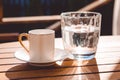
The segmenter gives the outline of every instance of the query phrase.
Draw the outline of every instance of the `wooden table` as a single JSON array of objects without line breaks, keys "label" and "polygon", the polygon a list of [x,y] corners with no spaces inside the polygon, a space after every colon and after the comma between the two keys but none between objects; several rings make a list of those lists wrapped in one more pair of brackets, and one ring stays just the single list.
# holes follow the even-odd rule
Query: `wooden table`
[{"label": "wooden table", "polygon": [[[67,59],[60,65],[56,64],[52,66],[46,67],[35,67],[31,66],[27,63],[23,61],[21,61],[15,58],[14,55],[15,51],[22,48],[18,42],[1,43],[0,46],[0,80],[10,80],[8,79],[23,80],[120,80],[120,36],[101,36],[99,42],[96,58],[93,59],[88,61],[75,61],[68,59]],[[59,38],[58,40],[57,38],[55,43],[56,48],[60,48],[63,49],[62,42],[63,41]],[[25,41],[26,45],[28,45],[27,41]]]}]

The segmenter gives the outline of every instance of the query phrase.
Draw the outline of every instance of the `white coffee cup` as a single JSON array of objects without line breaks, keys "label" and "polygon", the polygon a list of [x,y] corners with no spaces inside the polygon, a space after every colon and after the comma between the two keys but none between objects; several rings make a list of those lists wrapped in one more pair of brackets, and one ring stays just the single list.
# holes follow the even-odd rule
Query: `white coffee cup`
[{"label": "white coffee cup", "polygon": [[[53,61],[54,61],[54,40],[55,32],[54,30],[46,29],[34,29],[36,30],[31,30],[27,33],[21,33],[19,36],[19,41],[22,46],[29,54],[30,58],[30,62],[37,63],[47,63]],[[26,48],[22,41],[22,38],[23,36],[27,38],[29,42],[29,49]]]}]

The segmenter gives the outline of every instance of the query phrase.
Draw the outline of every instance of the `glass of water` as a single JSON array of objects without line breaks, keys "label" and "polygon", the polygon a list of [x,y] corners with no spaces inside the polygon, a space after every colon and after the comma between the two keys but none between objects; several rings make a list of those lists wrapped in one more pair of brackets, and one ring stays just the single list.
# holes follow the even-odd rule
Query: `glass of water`
[{"label": "glass of water", "polygon": [[101,14],[97,12],[65,12],[61,13],[61,24],[62,36],[64,48],[66,52],[67,53],[71,54],[72,58],[78,60],[88,60],[94,58],[97,48],[97,46],[100,34],[101,28]]}]

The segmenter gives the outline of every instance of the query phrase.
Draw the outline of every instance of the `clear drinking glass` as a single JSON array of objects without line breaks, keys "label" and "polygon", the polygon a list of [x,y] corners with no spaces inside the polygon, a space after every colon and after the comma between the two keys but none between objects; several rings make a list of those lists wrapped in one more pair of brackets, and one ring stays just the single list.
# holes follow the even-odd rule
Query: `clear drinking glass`
[{"label": "clear drinking glass", "polygon": [[88,60],[94,58],[97,48],[98,40],[100,35],[101,27],[101,14],[97,12],[65,12],[61,13],[61,24],[62,36],[64,48],[66,52],[72,54],[72,57],[73,59],[82,60],[80,59],[84,60]]}]

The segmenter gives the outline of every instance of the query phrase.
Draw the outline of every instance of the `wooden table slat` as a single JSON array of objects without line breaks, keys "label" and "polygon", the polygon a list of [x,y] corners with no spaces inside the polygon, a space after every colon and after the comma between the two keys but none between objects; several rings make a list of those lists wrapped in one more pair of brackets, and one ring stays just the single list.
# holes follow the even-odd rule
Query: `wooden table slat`
[{"label": "wooden table slat", "polygon": [[[68,59],[66,59],[63,63],[58,65],[58,63],[60,63],[62,62],[57,62],[57,64],[54,65],[49,67],[35,67],[31,66],[27,63],[23,61],[19,60],[14,57],[14,54],[17,50],[22,49],[21,44],[20,46],[19,42],[1,43],[0,46],[0,80],[18,79],[27,80],[119,80],[120,78],[120,40],[120,36],[101,36],[99,42],[97,52],[95,58],[91,60],[87,61],[88,60],[80,61],[75,61]],[[55,47],[61,49],[63,49],[62,39],[59,38],[55,40]],[[24,43],[28,48],[28,41],[24,41]]]},{"label": "wooden table slat", "polygon": [[[5,73],[0,73],[0,76],[3,76],[4,78],[5,75],[11,79],[18,79],[33,78],[39,78],[54,77],[64,76],[79,75],[84,75],[88,76],[86,75],[90,76],[90,74],[94,77],[93,75],[95,74],[99,74],[100,72],[100,75],[103,75],[103,73],[109,74],[109,72],[116,74],[114,73],[119,72],[120,72],[120,64],[118,65],[116,66],[118,67],[114,67],[116,68],[112,70],[111,68],[114,68],[112,67],[117,65],[109,65],[105,66],[107,65],[99,66],[99,70],[101,71],[98,71],[98,67],[96,66],[81,67],[77,67],[76,69],[76,67],[70,68],[57,68],[53,69],[55,68],[49,69],[44,69],[34,70],[22,71],[18,71],[8,72],[10,71],[4,72],[7,74],[3,75]],[[35,74],[36,73],[38,74]],[[120,79],[120,76],[119,77]]]}]

